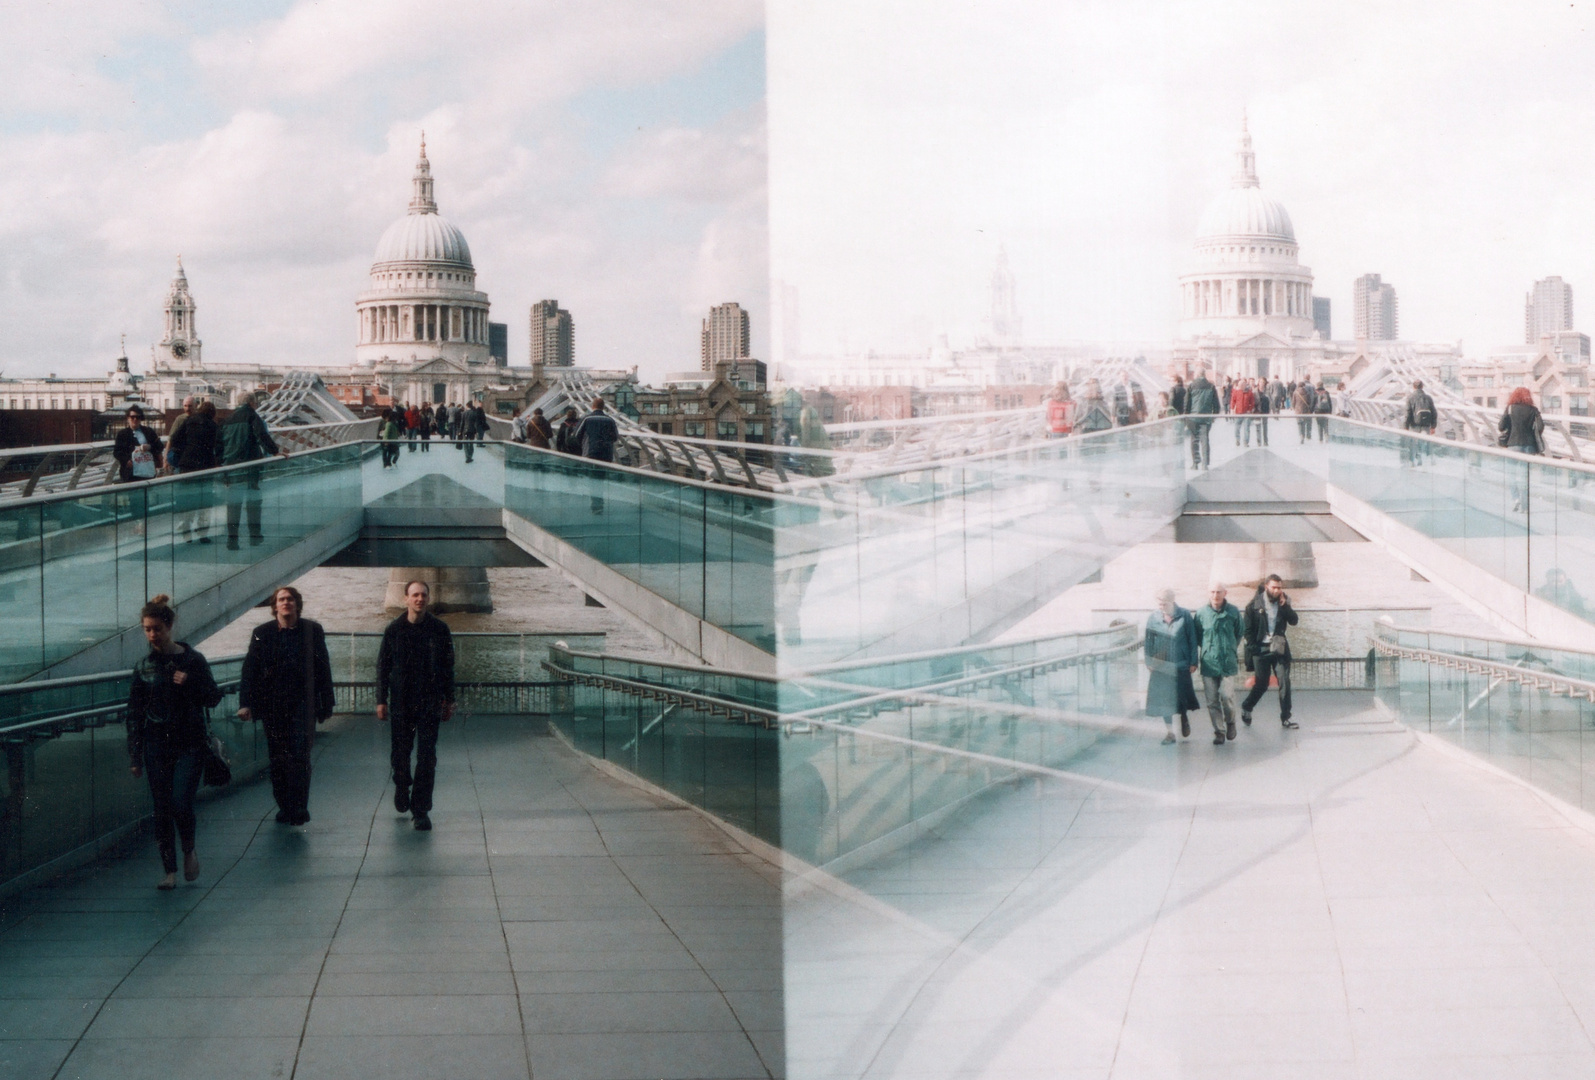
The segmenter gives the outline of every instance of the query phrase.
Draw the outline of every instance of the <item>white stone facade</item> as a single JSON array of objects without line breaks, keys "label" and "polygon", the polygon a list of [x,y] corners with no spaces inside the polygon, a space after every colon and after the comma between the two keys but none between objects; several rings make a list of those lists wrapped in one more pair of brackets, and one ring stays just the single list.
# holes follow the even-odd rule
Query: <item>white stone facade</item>
[{"label": "white stone facade", "polygon": [[391,224],[379,241],[371,269],[369,288],[357,297],[357,363],[366,366],[397,363],[414,364],[440,359],[468,366],[489,363],[489,297],[477,289],[470,251],[462,231],[439,215],[423,137],[408,214]]}]

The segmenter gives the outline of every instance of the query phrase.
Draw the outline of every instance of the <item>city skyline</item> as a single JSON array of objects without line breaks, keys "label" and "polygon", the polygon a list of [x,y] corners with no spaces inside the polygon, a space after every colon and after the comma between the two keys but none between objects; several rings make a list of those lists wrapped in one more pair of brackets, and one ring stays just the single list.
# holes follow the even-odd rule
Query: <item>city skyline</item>
[{"label": "city skyline", "polygon": [[401,4],[377,21],[355,0],[273,3],[219,11],[181,2],[135,8],[92,2],[13,13],[0,35],[16,62],[0,75],[0,150],[8,164],[0,178],[0,367],[10,376],[105,373],[124,333],[136,368],[162,336],[162,302],[180,253],[204,324],[208,362],[348,365],[356,353],[355,297],[364,287],[381,230],[406,205],[418,136],[425,129],[444,211],[471,239],[481,285],[493,298],[492,320],[508,324],[512,363],[528,355],[527,314],[535,300],[555,294],[583,315],[583,357],[593,366],[640,367],[645,377],[694,365],[702,311],[732,295],[754,310],[754,335],[763,334],[767,285],[763,141],[763,7],[747,0],[498,4],[472,7],[468,55],[449,15],[419,2]]},{"label": "city skyline", "polygon": [[805,353],[910,351],[947,334],[955,344],[978,340],[987,285],[999,248],[1006,246],[1028,343],[1172,341],[1180,310],[1179,275],[1185,269],[1201,211],[1227,184],[1236,129],[1247,112],[1263,189],[1288,207],[1318,295],[1330,299],[1348,337],[1354,280],[1374,267],[1401,285],[1403,338],[1463,344],[1471,356],[1521,340],[1524,288],[1553,273],[1578,286],[1595,280],[1595,210],[1582,193],[1595,161],[1595,79],[1580,50],[1594,19],[1582,7],[1350,3],[1326,10],[1231,0],[1199,7],[1166,3],[1047,6],[1008,0],[907,21],[879,8],[773,0],[770,9],[770,143],[772,276],[801,295]]}]

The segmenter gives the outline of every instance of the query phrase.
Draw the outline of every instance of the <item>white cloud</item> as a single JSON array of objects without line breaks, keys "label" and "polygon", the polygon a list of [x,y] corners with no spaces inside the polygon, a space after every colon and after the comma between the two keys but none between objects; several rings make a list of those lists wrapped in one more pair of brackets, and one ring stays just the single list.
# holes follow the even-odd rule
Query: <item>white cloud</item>
[{"label": "white cloud", "polygon": [[[556,295],[577,315],[579,354],[585,363],[640,364],[647,375],[689,366],[696,354],[699,295],[730,291],[761,313],[764,299],[762,114],[756,103],[729,100],[730,114],[718,122],[649,124],[615,142],[616,116],[595,117],[569,101],[594,90],[611,114],[647,97],[649,85],[690,73],[759,26],[759,5],[744,3],[482,5],[473,10],[469,42],[460,41],[460,9],[391,4],[374,20],[371,4],[301,2],[281,19],[201,39],[191,47],[203,69],[198,116],[219,115],[188,130],[172,127],[169,99],[120,110],[133,84],[99,76],[91,94],[60,98],[61,115],[17,101],[0,106],[0,365],[11,372],[104,371],[124,330],[135,361],[159,335],[160,306],[177,252],[183,253],[209,360],[348,363],[353,349],[353,304],[381,229],[407,209],[418,132],[425,128],[441,211],[465,231],[497,321],[509,323],[512,358],[525,356],[525,310],[532,300]],[[135,20],[110,16],[68,65],[94,71],[94,51],[117,51],[130,34],[171,32],[170,19],[157,11]],[[63,39],[93,19],[85,7],[37,25]]]},{"label": "white cloud", "polygon": [[1521,333],[1521,294],[1535,278],[1559,272],[1587,296],[1595,292],[1595,206],[1583,194],[1595,165],[1595,71],[1587,62],[1592,17],[1582,5],[1355,1],[1334,5],[1279,4],[1276,0],[1221,0],[1211,3],[990,0],[978,5],[847,4],[831,0],[776,0],[769,9],[772,273],[800,289],[806,345],[923,349],[936,329],[968,337],[979,323],[996,243],[1006,239],[1018,282],[1028,338],[1167,339],[1176,317],[1174,278],[1202,208],[1227,182],[1239,113],[1249,106],[1264,189],[1288,206],[1319,293],[1335,299],[1337,329],[1349,329],[1349,285],[1363,271],[1381,272],[1399,288],[1404,332],[1432,341],[1465,338],[1471,351]]}]

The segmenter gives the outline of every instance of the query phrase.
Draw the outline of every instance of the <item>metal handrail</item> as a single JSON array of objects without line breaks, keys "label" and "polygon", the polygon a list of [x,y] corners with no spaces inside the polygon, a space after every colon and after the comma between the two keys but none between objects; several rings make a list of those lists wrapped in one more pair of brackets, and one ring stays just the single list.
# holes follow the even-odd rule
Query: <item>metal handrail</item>
[{"label": "metal handrail", "polygon": [[1382,655],[1419,661],[1441,668],[1494,678],[1552,694],[1585,699],[1595,704],[1595,682],[1562,675],[1554,672],[1538,671],[1494,660],[1404,645],[1376,637],[1373,645]]}]

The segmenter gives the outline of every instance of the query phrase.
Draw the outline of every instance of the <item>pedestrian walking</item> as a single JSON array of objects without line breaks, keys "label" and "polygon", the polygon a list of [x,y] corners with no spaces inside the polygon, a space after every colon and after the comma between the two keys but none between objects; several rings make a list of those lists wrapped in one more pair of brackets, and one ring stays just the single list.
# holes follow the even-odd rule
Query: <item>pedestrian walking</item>
[{"label": "pedestrian walking", "polygon": [[465,450],[465,459],[467,463],[473,462],[475,450],[487,433],[488,427],[485,411],[479,402],[470,402],[465,406],[461,424]]},{"label": "pedestrian walking", "polygon": [[422,409],[420,415],[420,430],[421,452],[429,453],[431,439],[436,430],[436,424],[435,415],[430,404],[425,404]]},{"label": "pedestrian walking", "polygon": [[1227,588],[1221,584],[1214,584],[1209,591],[1209,603],[1198,608],[1193,615],[1197,628],[1200,672],[1216,746],[1237,737],[1236,716],[1232,679],[1239,673],[1238,652],[1244,633],[1244,619],[1241,610],[1227,600]]},{"label": "pedestrian walking", "polygon": [[[220,426],[223,465],[231,465],[260,460],[269,455],[288,456],[274,441],[250,399],[246,398]],[[258,546],[264,542],[262,527],[262,496],[260,490],[263,467],[231,470],[226,474],[228,550],[239,550],[240,520],[247,513],[250,546]]]},{"label": "pedestrian walking", "polygon": [[1069,435],[1073,431],[1075,405],[1067,383],[1060,380],[1049,393],[1046,405],[1049,438],[1060,438]]},{"label": "pedestrian walking", "polygon": [[1414,431],[1422,434],[1433,435],[1437,426],[1437,411],[1433,399],[1425,392],[1422,379],[1413,380],[1412,389],[1405,399],[1405,414],[1403,426],[1405,430]]},{"label": "pedestrian walking", "polygon": [[1191,436],[1192,468],[1205,469],[1211,468],[1211,428],[1221,409],[1219,394],[1204,369],[1198,369],[1187,390],[1187,413]]},{"label": "pedestrian walking", "polygon": [[273,794],[278,807],[276,822],[297,826],[311,821],[308,806],[315,727],[333,715],[334,699],[331,667],[323,629],[320,623],[300,617],[304,600],[296,587],[282,586],[272,596],[273,620],[254,628],[242,668],[238,712],[240,720],[261,722],[267,745]]},{"label": "pedestrian walking", "polygon": [[167,461],[166,472],[169,474],[176,471],[173,459],[172,447],[178,438],[179,434],[186,422],[197,410],[198,400],[195,396],[191,395],[182,400],[182,412],[173,420],[166,437],[166,455]]},{"label": "pedestrian walking", "polygon": [[378,438],[381,443],[382,467],[386,468],[396,465],[399,457],[399,443],[401,428],[391,408],[383,412],[378,429]]},{"label": "pedestrian walking", "polygon": [[1148,618],[1144,638],[1144,660],[1150,672],[1145,707],[1146,715],[1162,717],[1167,728],[1163,744],[1174,744],[1173,717],[1179,714],[1182,736],[1189,736],[1189,711],[1201,708],[1194,689],[1193,676],[1198,666],[1198,647],[1195,624],[1191,612],[1176,605],[1174,591],[1166,588],[1157,593],[1157,609]]},{"label": "pedestrian walking", "polygon": [[1333,411],[1333,398],[1322,382],[1315,385],[1315,397],[1314,408],[1317,430],[1318,441],[1323,442],[1328,440],[1328,420]]},{"label": "pedestrian walking", "polygon": [[[216,468],[222,462],[222,444],[214,404],[208,400],[199,403],[192,413],[179,418],[167,447],[166,459],[178,474],[191,474]],[[191,543],[197,538],[200,544],[210,544],[210,485],[198,483],[179,485],[174,500],[179,509],[174,518],[174,532],[182,536],[185,543]]]},{"label": "pedestrian walking", "polygon": [[532,416],[527,424],[527,442],[530,446],[543,449],[551,449],[554,436],[553,429],[544,415],[543,410],[539,408],[534,408]]},{"label": "pedestrian walking", "polygon": [[403,418],[406,438],[409,452],[413,453],[417,448],[417,442],[420,432],[420,411],[413,403],[403,411]]},{"label": "pedestrian walking", "polygon": [[1298,424],[1299,445],[1303,445],[1311,439],[1313,422],[1313,405],[1310,395],[1310,387],[1304,382],[1296,386],[1292,395],[1292,409],[1297,414]]},{"label": "pedestrian walking", "polygon": [[594,397],[592,404],[592,411],[580,421],[572,437],[579,444],[581,456],[590,459],[608,462],[614,462],[614,448],[619,436],[618,424],[606,411],[605,401],[600,397]]},{"label": "pedestrian walking", "polygon": [[[406,612],[391,622],[384,632],[377,663],[377,720],[391,724],[391,774],[395,786],[394,805],[397,813],[411,813],[415,830],[430,831],[436,767],[436,747],[440,724],[450,719],[455,709],[454,652],[451,632],[445,623],[427,611],[430,589],[424,581],[411,580],[405,588]],[[412,750],[415,756],[413,776],[411,766]]]},{"label": "pedestrian walking", "polygon": [[[1520,386],[1513,389],[1508,399],[1508,403],[1498,424],[1500,445],[1510,450],[1529,455],[1542,455],[1544,451],[1544,425],[1540,410],[1534,405],[1531,391],[1526,387]],[[1528,509],[1528,488],[1518,469],[1510,469],[1511,480],[1509,486],[1513,499],[1513,511],[1522,512]]]},{"label": "pedestrian walking", "polygon": [[1278,574],[1272,574],[1266,580],[1243,612],[1246,668],[1254,674],[1253,685],[1241,705],[1242,721],[1247,725],[1252,724],[1252,711],[1269,689],[1271,679],[1277,679],[1282,727],[1292,729],[1299,726],[1291,719],[1292,701],[1290,674],[1291,657],[1287,629],[1299,622]]},{"label": "pedestrian walking", "polygon": [[1259,447],[1267,447],[1269,443],[1269,414],[1272,409],[1272,397],[1260,379],[1254,391],[1254,408],[1253,423]]},{"label": "pedestrian walking", "polygon": [[147,777],[152,799],[154,829],[165,875],[156,886],[164,891],[175,888],[179,845],[182,851],[184,879],[193,882],[201,871],[195,848],[196,822],[194,803],[208,753],[207,711],[219,703],[222,696],[204,656],[187,643],[172,640],[176,616],[165,593],[153,597],[141,610],[141,624],[150,652],[134,666],[127,709],[126,730],[132,777]]},{"label": "pedestrian walking", "polygon": [[1242,446],[1243,435],[1247,449],[1251,444],[1251,415],[1255,407],[1256,399],[1248,380],[1243,379],[1235,383],[1230,396],[1229,411],[1234,418],[1233,422],[1236,447]]},{"label": "pedestrian walking", "polygon": [[1107,430],[1114,426],[1114,414],[1104,397],[1098,380],[1090,379],[1086,384],[1077,410],[1074,428],[1076,433],[1087,434]]},{"label": "pedestrian walking", "polygon": [[154,479],[164,463],[164,446],[160,436],[144,424],[145,414],[142,406],[135,404],[128,407],[125,414],[126,426],[118,433],[113,446],[113,457],[118,463],[118,476],[120,482]]},{"label": "pedestrian walking", "polygon": [[1187,411],[1187,389],[1183,377],[1176,373],[1173,377],[1173,384],[1169,393],[1169,402],[1175,413],[1184,415]]},{"label": "pedestrian walking", "polygon": [[579,414],[574,406],[568,406],[557,429],[555,437],[555,449],[560,452],[580,456],[580,443],[574,438],[575,433],[580,422]]},{"label": "pedestrian walking", "polygon": [[437,432],[440,438],[447,439],[451,438],[451,423],[452,415],[446,403],[439,403],[434,415]]}]

